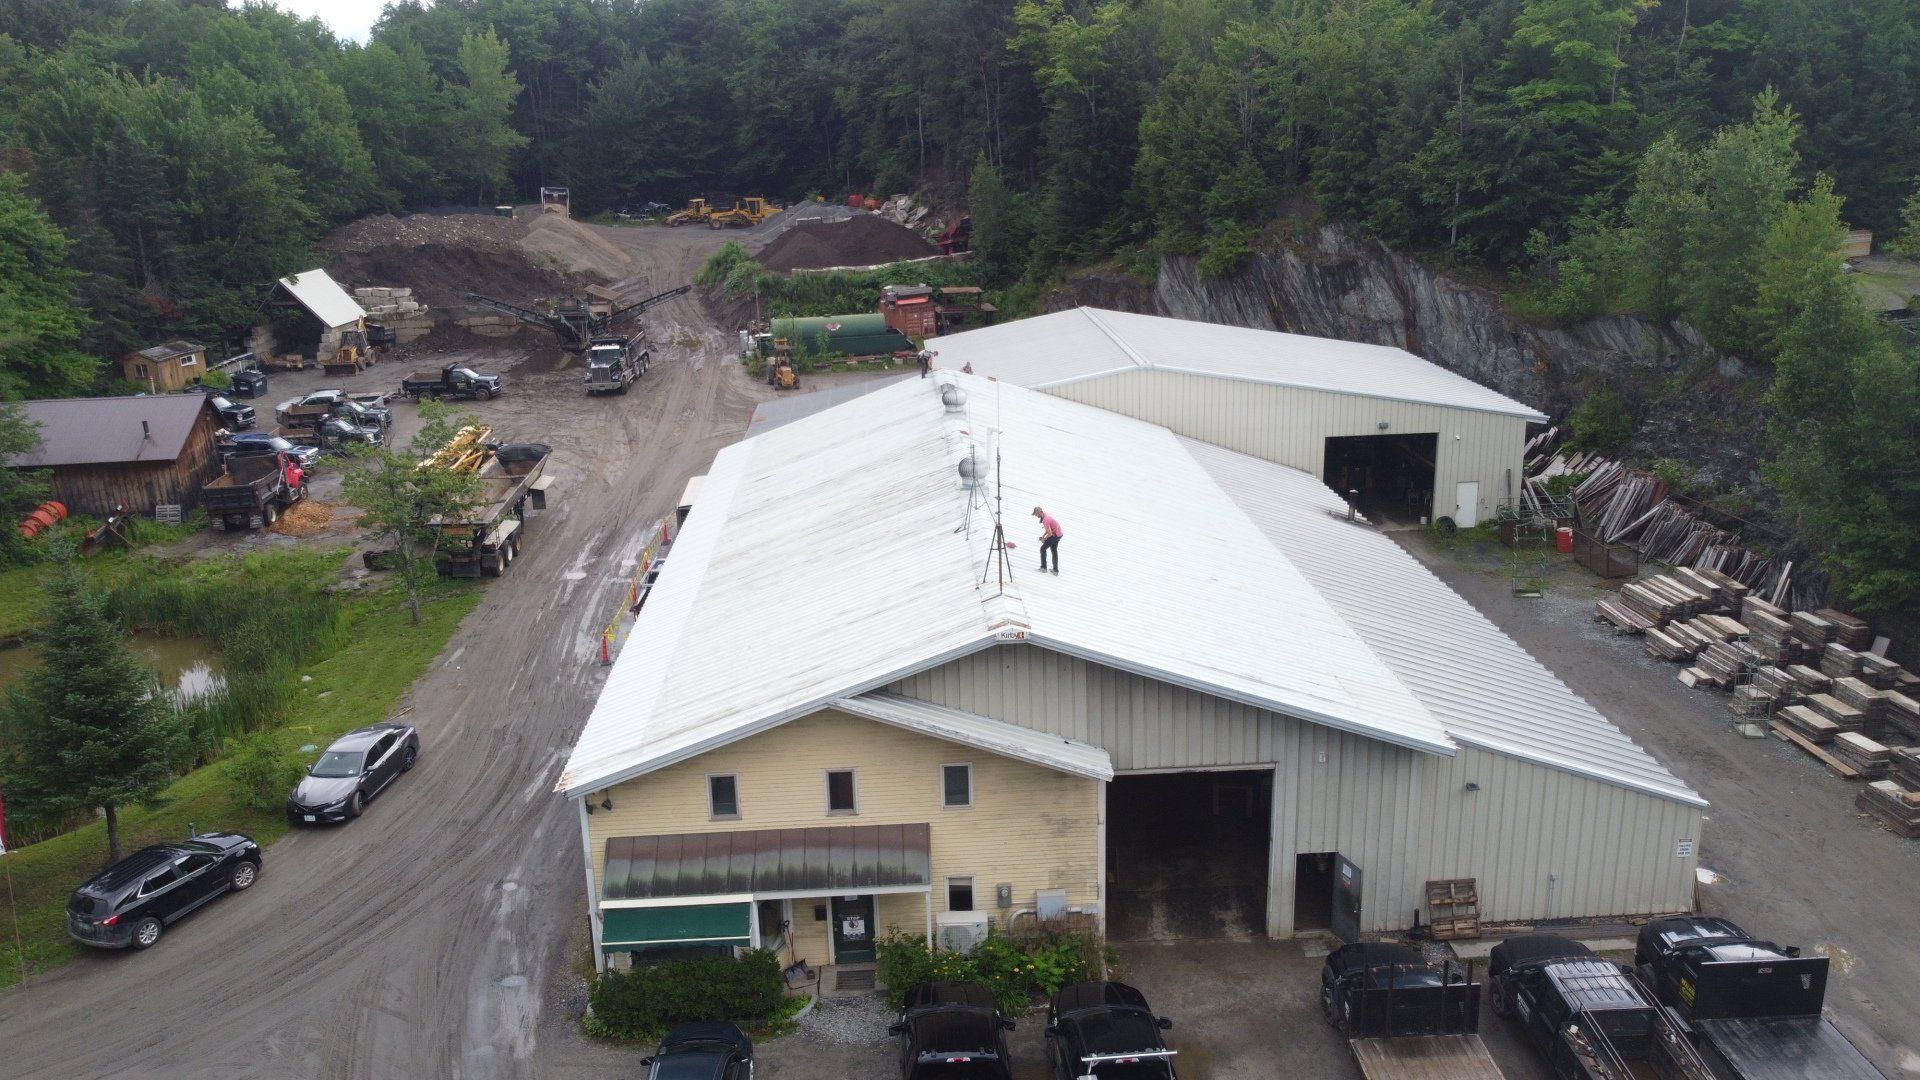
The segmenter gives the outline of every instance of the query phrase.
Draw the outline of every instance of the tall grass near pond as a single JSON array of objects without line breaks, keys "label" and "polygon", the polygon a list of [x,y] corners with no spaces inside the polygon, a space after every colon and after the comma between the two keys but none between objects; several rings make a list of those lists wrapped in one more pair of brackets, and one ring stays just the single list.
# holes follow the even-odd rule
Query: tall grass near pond
[{"label": "tall grass near pond", "polygon": [[338,553],[279,552],[232,559],[216,559],[128,574],[109,591],[111,609],[124,626],[170,635],[199,638],[222,657],[226,673],[225,684],[200,695],[174,701],[188,729],[190,758],[182,766],[202,764],[220,755],[233,739],[279,722],[299,691],[302,666],[345,645],[346,622],[340,601],[327,589],[339,560]]}]

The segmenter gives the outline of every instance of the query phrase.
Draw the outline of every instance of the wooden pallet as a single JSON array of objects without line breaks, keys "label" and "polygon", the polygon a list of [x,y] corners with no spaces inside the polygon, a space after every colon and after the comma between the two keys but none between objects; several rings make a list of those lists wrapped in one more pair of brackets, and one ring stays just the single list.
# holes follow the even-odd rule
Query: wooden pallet
[{"label": "wooden pallet", "polygon": [[1476,878],[1433,880],[1426,882],[1426,893],[1429,910],[1431,933],[1434,940],[1478,939],[1480,935]]}]

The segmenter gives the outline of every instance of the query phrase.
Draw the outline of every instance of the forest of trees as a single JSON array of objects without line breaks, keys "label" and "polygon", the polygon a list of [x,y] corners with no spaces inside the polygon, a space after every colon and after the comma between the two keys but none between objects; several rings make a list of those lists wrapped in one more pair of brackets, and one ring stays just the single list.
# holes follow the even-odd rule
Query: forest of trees
[{"label": "forest of trees", "polygon": [[[332,226],[369,212],[529,197],[541,184],[569,185],[580,210],[703,194],[826,195],[914,190],[972,211],[977,265],[990,279],[1039,281],[1076,264],[1116,256],[1139,268],[1163,251],[1201,255],[1201,272],[1228,271],[1262,243],[1283,206],[1358,225],[1396,249],[1516,283],[1514,302],[1545,318],[1630,310],[1693,323],[1717,346],[1789,372],[1770,396],[1779,488],[1803,528],[1868,552],[1847,576],[1880,603],[1920,603],[1920,572],[1888,579],[1878,571],[1916,547],[1919,489],[1843,514],[1812,480],[1845,464],[1920,489],[1911,414],[1912,350],[1858,319],[1828,244],[1842,223],[1920,245],[1920,0],[1017,0],[399,0],[360,44],[268,7],[211,0],[0,0],[0,398],[79,392],[104,380],[100,358],[173,335],[227,342],[251,320],[274,277],[310,264],[312,243]],[[1892,430],[1834,422],[1829,394],[1876,394]]]}]

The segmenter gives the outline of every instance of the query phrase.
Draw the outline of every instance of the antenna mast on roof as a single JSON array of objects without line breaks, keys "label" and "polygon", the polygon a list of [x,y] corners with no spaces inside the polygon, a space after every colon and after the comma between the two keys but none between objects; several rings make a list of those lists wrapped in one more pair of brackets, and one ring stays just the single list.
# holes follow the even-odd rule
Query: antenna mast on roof
[{"label": "antenna mast on roof", "polygon": [[984,586],[989,574],[997,572],[997,587],[996,596],[1001,595],[1013,575],[1007,555],[1007,546],[1002,519],[1002,476],[999,419],[999,388],[996,383],[996,422],[994,430],[994,471],[995,489],[993,507],[993,529],[992,540],[979,584]]}]

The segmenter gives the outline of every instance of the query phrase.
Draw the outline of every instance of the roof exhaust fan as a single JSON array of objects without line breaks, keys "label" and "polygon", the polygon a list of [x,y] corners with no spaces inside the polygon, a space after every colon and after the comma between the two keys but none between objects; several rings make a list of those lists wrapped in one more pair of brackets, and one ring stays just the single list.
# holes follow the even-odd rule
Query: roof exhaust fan
[{"label": "roof exhaust fan", "polygon": [[948,384],[941,390],[941,399],[947,412],[956,413],[964,411],[966,400],[966,393],[956,385]]}]

